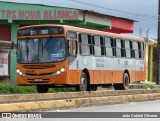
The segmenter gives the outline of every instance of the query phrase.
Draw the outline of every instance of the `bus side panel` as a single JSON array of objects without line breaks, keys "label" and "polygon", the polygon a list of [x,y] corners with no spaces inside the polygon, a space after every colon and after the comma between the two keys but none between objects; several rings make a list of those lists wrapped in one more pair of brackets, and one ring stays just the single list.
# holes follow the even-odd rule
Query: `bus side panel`
[{"label": "bus side panel", "polygon": [[100,78],[101,76],[100,84],[104,84],[105,79],[105,75],[104,77],[105,71],[104,70],[100,71],[101,73]]},{"label": "bus side panel", "polygon": [[104,68],[101,69],[104,71],[104,83],[102,84],[109,84],[116,83],[116,70],[115,72],[116,66],[116,58],[112,58],[106,57],[104,62],[103,65],[104,63]]},{"label": "bus side panel", "polygon": [[136,60],[136,81],[140,81],[145,80],[144,75],[145,75],[144,70],[144,60]]},{"label": "bus side panel", "polygon": [[116,79],[115,81],[116,78],[115,79],[116,76],[116,72],[114,71],[107,70],[109,71],[105,71],[104,74],[104,83],[102,84],[111,84],[116,82]]},{"label": "bus side panel", "polygon": [[81,72],[81,71],[76,70],[73,70],[69,71],[69,73],[68,82],[66,83],[70,84],[74,84],[72,85],[76,84],[80,84]]},{"label": "bus side panel", "polygon": [[129,70],[130,78],[130,82],[135,82],[136,80],[136,71],[132,70],[130,72]]},{"label": "bus side panel", "polygon": [[104,83],[103,81],[104,85],[106,83],[112,83],[112,78],[111,80],[112,75],[112,71],[104,71]]},{"label": "bus side panel", "polygon": [[125,68],[124,65],[124,59],[122,58],[117,58],[116,61],[116,71],[115,69],[116,75],[115,74],[116,79],[116,83],[122,83],[123,81],[123,73]]},{"label": "bus side panel", "polygon": [[94,84],[100,84],[101,80],[101,71],[100,70],[96,70],[92,73],[95,73],[93,74]]},{"label": "bus side panel", "polygon": [[94,71],[89,71],[90,80],[90,84],[94,84],[94,79],[93,74],[94,76]]},{"label": "bus side panel", "polygon": [[145,79],[144,75],[144,71],[137,71],[136,74],[136,78],[137,76],[136,80],[139,81],[144,81]]},{"label": "bus side panel", "polygon": [[112,75],[111,71],[105,71],[95,70],[93,73],[94,84],[108,84],[113,83],[111,82],[115,80],[111,80],[114,78],[111,78],[113,74]]},{"label": "bus side panel", "polygon": [[116,83],[122,83],[123,81],[123,71],[122,70],[118,70],[117,72],[116,70]]}]

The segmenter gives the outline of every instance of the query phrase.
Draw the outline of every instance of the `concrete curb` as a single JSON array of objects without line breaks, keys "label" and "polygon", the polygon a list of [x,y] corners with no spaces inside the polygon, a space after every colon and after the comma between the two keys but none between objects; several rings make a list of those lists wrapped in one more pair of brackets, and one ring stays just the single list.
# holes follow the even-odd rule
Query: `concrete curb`
[{"label": "concrete curb", "polygon": [[160,93],[152,93],[150,94],[145,94],[127,95],[116,96],[102,97],[91,97],[85,98],[67,99],[60,100],[42,101],[26,102],[14,103],[4,104],[0,104],[0,112],[2,112],[25,111],[39,110],[46,109],[57,109],[61,108],[78,107],[94,105],[106,105],[119,104],[129,102],[139,102],[144,101],[155,100],[160,99]]},{"label": "concrete curb", "polygon": [[113,90],[109,91],[102,91],[80,92],[69,92],[53,93],[45,93],[25,94],[20,94],[4,95],[0,95],[0,104],[12,103],[21,102],[26,102],[45,101],[54,100],[71,99],[83,98],[96,97],[102,97],[111,96],[128,95],[145,94],[156,93],[160,93],[160,89],[153,89],[149,90],[143,89],[136,89],[134,90],[121,90],[117,91]]}]

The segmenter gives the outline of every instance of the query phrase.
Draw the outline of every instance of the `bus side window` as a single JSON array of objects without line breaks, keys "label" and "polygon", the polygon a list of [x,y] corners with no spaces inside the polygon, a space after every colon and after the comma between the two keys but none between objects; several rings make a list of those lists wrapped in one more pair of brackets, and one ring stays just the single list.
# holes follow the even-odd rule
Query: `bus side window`
[{"label": "bus side window", "polygon": [[126,52],[125,45],[125,41],[121,39],[121,57],[126,57]]},{"label": "bus side window", "polygon": [[106,55],[105,51],[106,53],[105,46],[105,42],[103,41],[105,41],[103,36],[101,36],[100,39],[101,52],[101,55],[105,56]]},{"label": "bus side window", "polygon": [[94,51],[94,55],[97,56],[102,56],[102,46],[101,43],[102,45],[101,38],[101,37],[97,35],[94,35],[93,38]]},{"label": "bus side window", "polygon": [[141,48],[141,44],[142,43],[138,42],[138,48],[139,58],[142,58],[142,54],[141,56],[142,53],[141,52],[142,46]]},{"label": "bus side window", "polygon": [[68,51],[69,59],[69,63],[73,62],[76,58],[77,54],[77,36],[76,32],[71,31],[72,32],[68,31],[70,32],[67,32],[67,41]]},{"label": "bus side window", "polygon": [[141,58],[144,59],[144,44],[145,43],[141,42]]},{"label": "bus side window", "polygon": [[125,40],[125,46],[126,54],[126,58],[131,58],[131,54],[130,41],[129,40]]},{"label": "bus side window", "polygon": [[121,39],[116,38],[116,57],[121,57],[121,53],[122,55],[121,50]]},{"label": "bus side window", "polygon": [[116,56],[116,39],[112,38],[111,39],[111,44],[113,52],[113,56]]},{"label": "bus side window", "polygon": [[130,42],[131,54],[131,58],[135,58],[135,50],[133,48],[133,42],[131,40]]},{"label": "bus side window", "polygon": [[135,58],[138,59],[139,59],[139,55],[138,42],[134,41],[133,42],[133,49],[135,52]]},{"label": "bus side window", "polygon": [[91,55],[93,50],[92,51],[91,40],[91,35],[89,35],[85,33],[81,34],[79,34],[79,41],[80,45],[79,43],[80,54],[83,55]]},{"label": "bus side window", "polygon": [[113,39],[109,37],[105,37],[105,51],[106,49],[105,53],[106,51],[106,56],[110,56],[110,57],[114,56],[113,49],[114,48],[113,43]]},{"label": "bus side window", "polygon": [[138,46],[139,54],[139,58],[143,59],[144,57],[144,47],[142,42],[138,42]]}]

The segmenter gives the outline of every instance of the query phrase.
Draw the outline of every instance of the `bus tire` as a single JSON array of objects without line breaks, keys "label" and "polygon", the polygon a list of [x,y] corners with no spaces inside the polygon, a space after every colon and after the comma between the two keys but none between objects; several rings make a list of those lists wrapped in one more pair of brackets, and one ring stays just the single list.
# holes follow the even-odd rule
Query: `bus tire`
[{"label": "bus tire", "polygon": [[124,73],[123,78],[123,83],[119,84],[115,84],[114,87],[115,90],[128,90],[129,88],[129,83],[130,81],[128,73]]},{"label": "bus tire", "polygon": [[37,91],[39,93],[47,93],[49,88],[49,86],[47,85],[36,85]]},{"label": "bus tire", "polygon": [[76,85],[75,89],[76,87],[76,91],[88,91],[88,81],[87,76],[83,71],[81,75],[80,84],[78,85]]},{"label": "bus tire", "polygon": [[123,78],[122,89],[124,90],[128,90],[129,88],[130,79],[128,73],[124,73]]}]

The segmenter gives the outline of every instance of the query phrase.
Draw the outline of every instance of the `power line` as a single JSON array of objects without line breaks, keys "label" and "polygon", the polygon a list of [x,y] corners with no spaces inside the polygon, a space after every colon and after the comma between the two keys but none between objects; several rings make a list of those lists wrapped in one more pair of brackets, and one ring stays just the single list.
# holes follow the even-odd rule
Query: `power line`
[{"label": "power line", "polygon": [[89,3],[84,2],[75,0],[69,0],[71,1],[83,4],[96,7],[99,8],[101,8],[109,10],[118,12],[127,14],[131,14],[137,16],[145,17],[150,18],[156,18],[159,16],[151,16],[143,14],[136,13],[132,12],[123,11],[123,10],[114,9],[110,8],[97,5],[96,5]]}]

